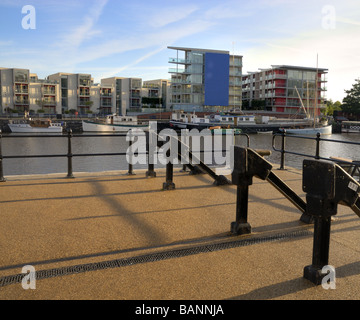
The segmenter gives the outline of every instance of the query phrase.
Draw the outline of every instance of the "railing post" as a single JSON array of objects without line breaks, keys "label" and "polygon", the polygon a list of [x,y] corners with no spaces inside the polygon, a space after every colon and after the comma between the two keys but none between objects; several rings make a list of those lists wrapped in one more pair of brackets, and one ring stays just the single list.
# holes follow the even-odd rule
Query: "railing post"
[{"label": "railing post", "polygon": [[[166,155],[168,159],[167,159],[168,161],[166,165],[166,182],[163,183],[163,190],[171,190],[175,189],[175,185],[173,182],[173,162],[172,164],[173,159],[170,159],[171,151],[170,152],[171,144],[171,140],[170,142],[170,148],[167,150]],[[171,139],[171,137],[169,138]]]},{"label": "railing post", "polygon": [[[153,154],[151,154],[149,153],[155,150],[150,150],[150,146],[154,147],[154,142],[149,140],[153,138],[150,134],[150,132],[146,132],[146,148],[147,154],[148,170],[146,173],[146,177],[156,177],[156,173],[154,170],[154,159]],[[156,147],[156,144],[155,145]]]},{"label": "railing post", "polygon": [[72,161],[73,156],[72,151],[72,146],[71,142],[72,138],[72,128],[68,129],[68,151],[67,155],[68,163],[68,173],[66,178],[74,178],[73,174]]},{"label": "railing post", "polygon": [[338,198],[337,191],[337,171],[335,164],[327,161],[309,160],[304,160],[303,165],[303,189],[306,193],[307,209],[307,213],[314,217],[314,226],[313,249],[312,264],[304,268],[304,277],[317,285],[321,284],[324,276],[321,269],[328,264],[329,256],[330,235],[331,223],[331,216],[336,215],[337,211]]},{"label": "railing post", "polygon": [[231,233],[239,235],[251,233],[251,226],[248,222],[248,204],[249,186],[252,185],[252,176],[247,176],[248,168],[247,149],[241,148],[234,145],[234,166],[232,174],[232,183],[237,186],[236,214],[236,221],[232,222],[230,229]]},{"label": "railing post", "polygon": [[132,161],[133,159],[132,154],[133,156],[131,145],[132,147],[132,142],[130,138],[129,143],[129,148],[128,150],[130,151],[129,158],[128,171],[128,175],[135,175],[135,173],[133,171],[133,166]]},{"label": "railing post", "polygon": [[0,129],[0,182],[5,182],[6,180],[3,175],[3,163],[2,146],[2,132]]},{"label": "railing post", "polygon": [[282,142],[281,153],[281,157],[280,170],[285,170],[285,165],[284,167],[285,161],[285,146],[286,130],[283,130],[282,135]]},{"label": "railing post", "polygon": [[319,131],[316,135],[316,152],[315,159],[319,160],[320,158],[320,134]]}]

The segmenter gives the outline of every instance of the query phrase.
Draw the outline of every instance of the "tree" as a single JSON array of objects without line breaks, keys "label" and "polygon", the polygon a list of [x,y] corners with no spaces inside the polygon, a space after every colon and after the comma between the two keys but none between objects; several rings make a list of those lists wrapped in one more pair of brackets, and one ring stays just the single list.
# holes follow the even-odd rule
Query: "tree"
[{"label": "tree", "polygon": [[142,104],[149,106],[151,107],[149,108],[154,108],[158,107],[163,104],[163,99],[160,97],[142,97]]},{"label": "tree", "polygon": [[346,96],[343,100],[342,109],[342,111],[350,113],[360,113],[360,79],[355,79],[356,82],[350,90],[345,90]]},{"label": "tree", "polygon": [[258,100],[254,99],[253,101],[252,99],[251,105],[251,109],[256,110],[264,110],[266,105],[266,104],[265,100]]},{"label": "tree", "polygon": [[326,104],[325,115],[326,115],[332,116],[334,113],[334,111],[341,111],[342,109],[342,105],[340,101],[336,101],[335,103],[330,99],[329,99]]}]

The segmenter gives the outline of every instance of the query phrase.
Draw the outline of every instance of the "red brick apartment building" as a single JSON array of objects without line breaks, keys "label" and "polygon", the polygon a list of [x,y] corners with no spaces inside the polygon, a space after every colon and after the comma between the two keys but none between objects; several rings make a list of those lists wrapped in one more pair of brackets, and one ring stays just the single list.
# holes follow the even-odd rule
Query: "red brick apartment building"
[{"label": "red brick apartment building", "polygon": [[256,72],[250,72],[242,76],[242,95],[243,109],[253,109],[256,105],[263,104],[268,111],[288,113],[293,114],[298,113],[302,106],[301,101],[306,109],[312,116],[315,109],[318,115],[324,106],[324,102],[326,97],[327,69],[304,67],[281,65],[274,65],[268,69],[260,69]]}]

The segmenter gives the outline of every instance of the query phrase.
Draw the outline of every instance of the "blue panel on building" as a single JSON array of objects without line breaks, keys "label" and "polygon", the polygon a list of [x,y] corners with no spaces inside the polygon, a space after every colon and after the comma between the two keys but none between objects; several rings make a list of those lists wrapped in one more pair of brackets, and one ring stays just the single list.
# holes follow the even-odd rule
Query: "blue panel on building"
[{"label": "blue panel on building", "polygon": [[229,54],[211,53],[205,53],[205,68],[204,72],[205,98],[204,104],[210,106],[229,106]]}]

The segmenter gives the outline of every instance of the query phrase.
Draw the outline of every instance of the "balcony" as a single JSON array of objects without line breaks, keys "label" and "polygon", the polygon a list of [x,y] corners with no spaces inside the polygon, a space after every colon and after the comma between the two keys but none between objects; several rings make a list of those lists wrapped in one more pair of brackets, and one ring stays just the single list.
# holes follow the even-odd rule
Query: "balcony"
[{"label": "balcony", "polygon": [[171,68],[170,67],[168,72],[170,73],[181,74],[190,74],[192,73],[191,70],[187,69]]},{"label": "balcony", "polygon": [[79,99],[78,101],[78,105],[82,107],[83,106],[89,106],[91,103],[90,99]]},{"label": "balcony", "polygon": [[84,87],[90,87],[91,83],[91,80],[85,79],[80,79],[79,82],[79,86]]},{"label": "balcony", "polygon": [[19,105],[29,105],[29,100],[27,99],[15,99],[14,102],[14,104]]},{"label": "balcony", "polygon": [[44,106],[55,106],[56,104],[57,103],[53,100],[44,100]]},{"label": "balcony", "polygon": [[232,67],[242,67],[243,65],[241,61],[233,61],[233,60],[231,57],[230,60],[229,66]]},{"label": "balcony", "polygon": [[131,98],[134,99],[140,99],[141,97],[140,93],[134,92],[132,93],[131,94]]},{"label": "balcony", "polygon": [[90,91],[88,90],[81,90],[80,88],[79,92],[79,96],[90,96]]},{"label": "balcony", "polygon": [[17,94],[28,94],[28,87],[26,86],[15,86],[14,91]]},{"label": "balcony", "polygon": [[240,76],[238,77],[242,76],[242,72],[240,71],[231,70],[230,72],[229,70],[229,75],[232,76]]},{"label": "balcony", "polygon": [[44,90],[43,93],[43,95],[56,95],[56,94],[55,90]]},{"label": "balcony", "polygon": [[191,64],[191,61],[187,59],[173,58],[169,58],[169,63],[187,64]]},{"label": "balcony", "polygon": [[25,75],[16,75],[14,78],[14,82],[27,83],[28,83],[28,79],[27,75],[23,74]]},{"label": "balcony", "polygon": [[174,83],[177,84],[191,84],[191,81],[190,80],[182,79],[171,79],[171,83],[174,84]]},{"label": "balcony", "polygon": [[272,74],[274,75],[269,75],[265,77],[265,80],[280,79],[287,79],[287,75],[285,74]]}]

